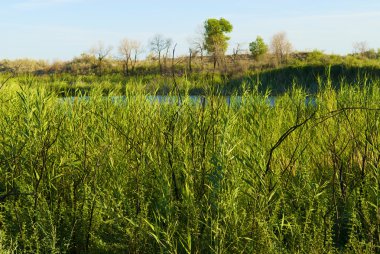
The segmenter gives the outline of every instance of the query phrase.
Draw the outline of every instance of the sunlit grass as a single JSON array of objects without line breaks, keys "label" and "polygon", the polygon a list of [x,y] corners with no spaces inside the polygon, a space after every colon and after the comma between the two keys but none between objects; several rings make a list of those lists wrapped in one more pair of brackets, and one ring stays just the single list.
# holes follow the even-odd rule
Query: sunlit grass
[{"label": "sunlit grass", "polygon": [[[35,85],[29,79],[18,82],[14,81],[0,91],[0,247],[5,254],[17,248],[17,253],[269,253],[293,253],[378,252],[380,243],[379,190],[380,135],[379,131],[380,113],[380,91],[378,82],[343,86],[336,90],[326,85],[315,96],[316,103],[312,105],[304,103],[308,93],[296,88],[276,98],[274,106],[268,103],[268,96],[255,91],[245,92],[236,104],[228,104],[223,96],[205,95],[206,103],[196,103],[188,96],[166,101],[151,100],[140,87],[125,87],[125,97],[114,97],[117,92],[104,96],[101,86],[88,92],[86,98],[76,97],[64,100],[55,91]],[[289,134],[279,143],[282,136],[290,130]]]}]

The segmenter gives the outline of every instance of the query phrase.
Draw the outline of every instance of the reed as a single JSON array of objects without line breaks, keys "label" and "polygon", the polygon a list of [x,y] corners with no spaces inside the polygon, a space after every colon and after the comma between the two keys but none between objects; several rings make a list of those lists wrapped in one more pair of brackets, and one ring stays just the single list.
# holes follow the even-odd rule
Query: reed
[{"label": "reed", "polygon": [[322,81],[312,104],[305,103],[306,91],[295,87],[277,98],[272,106],[267,95],[247,90],[228,105],[225,98],[212,92],[204,95],[205,101],[175,94],[167,100],[153,100],[137,87],[125,86],[124,97],[117,97],[111,90],[106,97],[100,88],[91,90],[85,97],[62,98],[55,92],[42,86],[30,85],[33,80],[12,83],[0,91],[0,253],[313,253],[375,253],[380,251],[379,163],[380,159],[379,106],[380,90],[378,81],[356,83],[352,85],[342,85],[337,89]]}]

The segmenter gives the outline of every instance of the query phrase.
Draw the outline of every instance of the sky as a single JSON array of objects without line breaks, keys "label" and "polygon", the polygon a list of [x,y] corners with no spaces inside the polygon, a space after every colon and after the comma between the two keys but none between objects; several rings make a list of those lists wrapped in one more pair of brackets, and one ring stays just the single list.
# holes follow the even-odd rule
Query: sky
[{"label": "sky", "polygon": [[268,44],[275,33],[286,32],[287,37],[296,51],[322,50],[326,53],[347,54],[353,52],[353,43],[365,41],[370,48],[380,48],[380,0],[374,0],[228,0],[194,0],[190,1],[158,0],[55,0],[0,0],[0,59],[13,59],[24,58],[41,59],[50,61],[71,59],[83,53],[88,53],[90,49],[100,41],[113,47],[112,55],[117,56],[117,48],[123,38],[141,41],[145,49],[145,54],[149,53],[148,41],[158,33],[178,44],[176,54],[181,55],[187,54],[191,39],[196,37],[206,19],[223,17],[231,22],[234,28],[229,43],[229,52],[239,44],[244,49],[248,49],[248,44],[260,35]]}]

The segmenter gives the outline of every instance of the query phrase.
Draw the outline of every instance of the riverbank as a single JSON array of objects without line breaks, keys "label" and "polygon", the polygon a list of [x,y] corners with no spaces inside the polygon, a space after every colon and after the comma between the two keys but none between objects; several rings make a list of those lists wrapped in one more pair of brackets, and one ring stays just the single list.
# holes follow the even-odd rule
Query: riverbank
[{"label": "riverbank", "polygon": [[[7,85],[12,85],[29,87],[43,87],[62,96],[75,96],[88,94],[93,90],[100,90],[105,95],[111,94],[116,95],[125,95],[128,90],[138,90],[145,93],[153,95],[167,95],[179,93],[183,95],[191,95],[196,96],[210,94],[219,95],[241,95],[248,90],[255,90],[263,94],[268,94],[274,96],[280,95],[290,90],[295,86],[302,89],[309,94],[315,94],[321,89],[324,84],[328,84],[337,89],[341,88],[341,84],[349,85],[360,84],[364,86],[380,79],[380,66],[373,65],[365,66],[357,66],[341,64],[326,66],[318,64],[316,65],[310,65],[288,66],[260,71],[248,72],[244,74],[234,75],[224,75],[220,73],[201,73],[165,75],[155,75],[151,74],[147,75],[127,77],[120,74],[113,74],[105,75],[100,77],[95,75],[75,75],[63,74],[41,75],[23,74],[15,76],[9,80]],[[10,74],[2,74],[2,80],[5,80]]]}]

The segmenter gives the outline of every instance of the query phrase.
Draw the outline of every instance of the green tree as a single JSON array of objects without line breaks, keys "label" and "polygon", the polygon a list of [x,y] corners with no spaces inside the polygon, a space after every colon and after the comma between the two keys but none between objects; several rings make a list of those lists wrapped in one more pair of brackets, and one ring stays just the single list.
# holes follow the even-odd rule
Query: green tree
[{"label": "green tree", "polygon": [[227,49],[228,45],[228,41],[231,37],[226,36],[225,33],[230,33],[233,28],[232,24],[224,18],[216,19],[212,18],[205,21],[204,25],[205,31],[204,36],[205,40],[204,41],[205,45],[204,46],[208,53],[212,54],[214,57],[214,67],[219,58],[224,55]]},{"label": "green tree", "polygon": [[258,36],[257,36],[256,40],[250,43],[249,45],[249,49],[252,55],[255,59],[257,59],[261,56],[267,53],[268,51],[268,47],[265,43],[262,37]]},{"label": "green tree", "polygon": [[375,50],[376,49],[370,48],[372,49],[368,49],[365,53],[364,51],[364,56],[368,58],[369,59],[375,59],[377,58],[377,54]]}]

